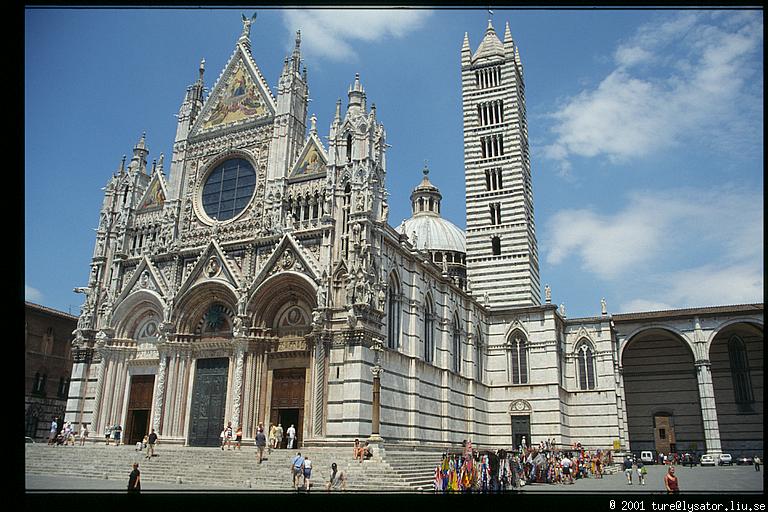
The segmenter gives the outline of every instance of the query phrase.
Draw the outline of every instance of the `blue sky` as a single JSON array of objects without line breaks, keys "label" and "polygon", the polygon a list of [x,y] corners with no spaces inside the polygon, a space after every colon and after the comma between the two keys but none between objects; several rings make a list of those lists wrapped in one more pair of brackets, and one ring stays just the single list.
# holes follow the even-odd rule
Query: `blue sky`
[{"label": "blue sky", "polygon": [[[493,23],[500,36],[507,20],[523,60],[541,281],[552,286],[553,303],[564,303],[568,317],[599,315],[601,296],[606,298],[611,313],[763,301],[763,11],[731,10],[494,10]],[[242,28],[241,10],[196,9],[31,9],[25,13],[25,299],[77,315],[82,298],[71,289],[86,284],[105,183],[146,130],[150,161],[163,153],[170,159],[178,109],[187,86],[194,82],[201,57],[206,59],[205,84],[210,90],[234,49]],[[310,90],[309,114],[316,114],[320,136],[327,135],[337,99],[344,99],[356,72],[388,135],[387,176],[393,226],[410,215],[409,192],[419,182],[425,159],[443,196],[443,215],[463,229],[465,221],[459,48],[467,31],[474,52],[487,27],[487,10],[261,10],[250,32],[254,57],[273,90],[297,28],[302,30],[302,46]]]}]

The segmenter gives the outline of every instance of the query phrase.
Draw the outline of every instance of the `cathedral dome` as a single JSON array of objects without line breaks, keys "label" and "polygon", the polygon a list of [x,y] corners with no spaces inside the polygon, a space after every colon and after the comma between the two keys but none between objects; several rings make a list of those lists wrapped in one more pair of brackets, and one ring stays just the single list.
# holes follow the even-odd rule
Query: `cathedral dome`
[{"label": "cathedral dome", "polygon": [[466,240],[465,233],[454,224],[440,216],[440,201],[442,196],[437,188],[430,181],[428,177],[429,169],[425,166],[423,171],[424,177],[420,184],[414,189],[411,195],[412,209],[413,213],[412,217],[403,221],[397,229],[399,233],[407,235],[412,243],[417,249],[431,251],[445,251],[466,254]]}]

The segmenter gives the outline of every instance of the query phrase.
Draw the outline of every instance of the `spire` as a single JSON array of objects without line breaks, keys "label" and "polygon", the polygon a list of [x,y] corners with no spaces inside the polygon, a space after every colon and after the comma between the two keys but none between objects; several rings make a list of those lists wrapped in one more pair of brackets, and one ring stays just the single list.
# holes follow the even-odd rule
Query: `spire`
[{"label": "spire", "polygon": [[505,25],[505,28],[503,44],[506,52],[512,54],[514,47],[514,43],[511,32],[508,20]]},{"label": "spire", "polygon": [[301,36],[301,31],[297,29],[295,41],[295,46],[291,58],[292,67],[294,71],[298,73],[300,70],[301,52],[300,54]]},{"label": "spire", "polygon": [[412,209],[413,215],[439,215],[440,211],[440,203],[442,196],[437,187],[432,184],[428,177],[430,171],[426,159],[422,170],[423,178],[419,185],[413,189],[410,198],[412,205]]},{"label": "spire", "polygon": [[469,41],[468,32],[465,32],[464,38],[462,46],[462,52],[467,51],[471,51],[470,43]]},{"label": "spire", "polygon": [[360,108],[364,108],[365,93],[360,81],[359,73],[355,73],[355,80],[352,86],[350,86],[348,94],[349,101],[348,106],[348,110],[353,107]]},{"label": "spire", "polygon": [[120,174],[122,174],[125,172],[125,168],[126,154],[122,155],[121,163],[119,169]]},{"label": "spire", "polygon": [[198,80],[199,82],[203,82],[203,78],[205,70],[205,60],[203,57],[200,62],[199,69],[199,73]]},{"label": "spire", "polygon": [[334,119],[334,123],[338,124],[341,120],[340,114],[341,106],[341,99],[337,99],[336,107]]},{"label": "spire", "polygon": [[313,135],[317,135],[316,118],[315,114],[313,113],[310,120],[311,124],[310,133]]}]

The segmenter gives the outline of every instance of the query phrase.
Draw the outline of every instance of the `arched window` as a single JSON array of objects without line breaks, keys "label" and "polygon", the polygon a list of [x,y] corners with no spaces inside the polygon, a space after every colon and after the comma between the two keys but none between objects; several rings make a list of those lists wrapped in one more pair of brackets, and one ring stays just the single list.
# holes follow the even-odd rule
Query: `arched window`
[{"label": "arched window", "polygon": [[585,342],[580,345],[576,351],[578,371],[579,387],[582,390],[590,390],[595,388],[595,374],[594,353],[591,347],[588,343]]},{"label": "arched window", "polygon": [[400,344],[400,318],[399,295],[399,287],[396,278],[396,274],[393,273],[390,277],[387,293],[388,295],[387,299],[388,333],[388,348],[393,349],[399,348]]},{"label": "arched window", "polygon": [[752,387],[750,371],[746,348],[742,339],[738,336],[734,335],[730,339],[728,343],[728,348],[735,400],[740,411],[749,411],[752,407],[751,405],[754,401],[754,395]]},{"label": "arched window", "polygon": [[509,345],[510,359],[510,379],[512,384],[526,384],[528,381],[527,370],[528,372],[527,357],[527,344],[526,340],[520,333],[516,333],[512,338]]},{"label": "arched window", "polygon": [[346,141],[346,152],[347,162],[350,162],[352,158],[352,136],[351,134],[347,134]]},{"label": "arched window", "polygon": [[481,381],[481,383],[483,379],[484,367],[484,344],[481,332],[477,328],[475,337],[476,339],[476,355],[475,359],[476,363],[476,380]]},{"label": "arched window", "polygon": [[434,356],[434,312],[431,298],[427,296],[425,307],[424,338],[424,361],[432,364]]},{"label": "arched window", "polygon": [[349,220],[351,204],[351,186],[348,180],[344,188],[342,211],[342,251],[345,258],[348,258],[349,240]]},{"label": "arched window", "polygon": [[452,368],[454,372],[460,373],[461,367],[461,325],[458,316],[454,315],[454,319],[452,333]]}]

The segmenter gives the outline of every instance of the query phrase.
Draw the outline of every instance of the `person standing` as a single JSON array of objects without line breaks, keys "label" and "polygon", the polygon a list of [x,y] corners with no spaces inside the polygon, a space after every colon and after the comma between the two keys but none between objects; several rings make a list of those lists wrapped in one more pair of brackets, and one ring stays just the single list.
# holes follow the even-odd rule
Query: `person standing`
[{"label": "person standing", "polygon": [[564,455],[560,463],[562,468],[563,477],[564,483],[573,484],[572,466],[573,464],[567,455]]},{"label": "person standing", "polygon": [[304,457],[303,470],[304,489],[308,492],[310,491],[312,466],[312,463],[308,455]]},{"label": "person standing", "polygon": [[276,448],[282,448],[283,429],[280,423],[278,423],[275,434],[276,436]]},{"label": "person standing", "polygon": [[[235,439],[236,443],[236,447],[239,451],[241,449],[242,435],[242,426],[238,426],[236,432],[236,437]],[[259,431],[263,430],[260,427]]]},{"label": "person standing", "polygon": [[[229,421],[224,429],[224,444],[226,444],[228,452],[230,450],[233,433],[231,423]],[[222,446],[222,451],[223,449],[223,444]]]},{"label": "person standing", "polygon": [[88,428],[86,423],[82,423],[81,425],[80,436],[80,446],[84,446],[84,445],[89,433]]},{"label": "person standing", "polygon": [[293,484],[294,490],[298,490],[298,479],[302,472],[304,459],[299,451],[297,454],[291,461],[291,471],[293,480]]},{"label": "person standing", "polygon": [[760,467],[761,461],[759,457],[758,456],[754,456],[753,461],[755,468],[755,470],[759,472],[760,471]]},{"label": "person standing", "polygon": [[679,494],[679,483],[678,478],[675,474],[675,469],[673,465],[670,466],[667,473],[664,478],[664,483],[668,494]]},{"label": "person standing", "polygon": [[154,455],[155,444],[157,443],[158,437],[154,429],[152,429],[150,434],[147,440],[147,453],[146,458],[150,460]]},{"label": "person standing", "polygon": [[295,441],[296,431],[293,424],[291,424],[289,428],[288,428],[286,432],[288,437],[288,449],[293,449],[294,441]]},{"label": "person standing", "polygon": [[259,462],[261,465],[263,458],[264,449],[266,445],[266,438],[263,430],[259,430],[256,435],[255,441],[256,445]]},{"label": "person standing", "polygon": [[50,445],[54,445],[57,434],[57,430],[58,426],[57,419],[56,417],[53,417],[51,423],[48,444]]},{"label": "person standing", "polygon": [[331,466],[332,471],[330,476],[329,483],[325,486],[327,491],[342,489],[340,490],[346,491],[346,476],[343,471],[339,471],[335,462]]},{"label": "person standing", "polygon": [[119,424],[117,425],[116,425],[113,432],[113,436],[115,441],[115,445],[118,446],[120,445],[122,428]]},{"label": "person standing", "polygon": [[631,458],[627,456],[624,461],[623,465],[625,474],[627,476],[628,484],[632,486],[632,468],[633,464]]},{"label": "person standing", "polygon": [[133,463],[133,471],[130,473],[128,485],[128,494],[136,494],[140,493],[141,489],[140,476],[140,472],[138,468],[139,464],[137,463]]},{"label": "person standing", "polygon": [[108,425],[105,429],[105,434],[106,446],[110,445],[110,441],[112,433],[113,427],[114,426]]}]

